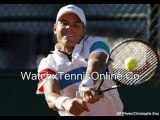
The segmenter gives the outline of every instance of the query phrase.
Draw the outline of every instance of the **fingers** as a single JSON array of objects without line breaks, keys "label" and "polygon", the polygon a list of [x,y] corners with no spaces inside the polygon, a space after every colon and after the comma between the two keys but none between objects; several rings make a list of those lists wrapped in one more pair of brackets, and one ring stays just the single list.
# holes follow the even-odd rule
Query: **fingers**
[{"label": "fingers", "polygon": [[79,115],[85,111],[83,107],[79,104],[77,104],[76,109],[72,112],[76,115]]},{"label": "fingers", "polygon": [[104,98],[104,95],[100,95],[92,89],[89,90],[84,92],[84,96],[83,100],[87,102],[92,104],[98,101],[100,100],[98,99]]},{"label": "fingers", "polygon": [[100,100],[98,99],[104,98],[104,95],[99,95],[97,91],[96,93],[95,90],[94,86],[90,87],[88,87],[80,85],[80,87],[79,87],[81,91],[85,92],[84,93],[83,100],[87,102],[92,104],[98,101]]},{"label": "fingers", "polygon": [[78,98],[78,100],[80,104],[80,105],[83,109],[84,110],[88,112],[89,112],[89,110],[87,106],[87,102],[80,98]]},{"label": "fingers", "polygon": [[89,103],[92,103],[92,105],[95,101],[96,103],[96,101],[95,97],[91,94],[86,94],[84,98],[84,102],[85,101]]},{"label": "fingers", "polygon": [[79,98],[74,98],[73,100],[72,98],[72,103],[68,110],[68,112],[77,116],[78,116],[84,112],[85,111],[89,112],[89,110],[87,106],[86,102]]},{"label": "fingers", "polygon": [[89,110],[87,106],[87,103],[81,99],[79,99],[79,103],[81,104],[77,104],[76,106],[77,110],[76,108],[75,113],[77,115],[79,115],[85,111],[89,112]]},{"label": "fingers", "polygon": [[95,92],[94,95],[98,100],[102,98],[104,98],[104,94],[100,94],[97,92]]},{"label": "fingers", "polygon": [[83,107],[85,111],[89,112],[89,109],[88,109],[86,101],[82,100],[82,107]]}]

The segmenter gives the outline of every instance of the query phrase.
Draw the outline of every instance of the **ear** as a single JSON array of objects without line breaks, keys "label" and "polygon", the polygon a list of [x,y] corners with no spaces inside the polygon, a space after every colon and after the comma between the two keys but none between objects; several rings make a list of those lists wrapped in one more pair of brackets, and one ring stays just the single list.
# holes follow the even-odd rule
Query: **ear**
[{"label": "ear", "polygon": [[56,31],[56,26],[57,28],[56,24],[54,24],[53,29],[54,34],[58,33]]}]

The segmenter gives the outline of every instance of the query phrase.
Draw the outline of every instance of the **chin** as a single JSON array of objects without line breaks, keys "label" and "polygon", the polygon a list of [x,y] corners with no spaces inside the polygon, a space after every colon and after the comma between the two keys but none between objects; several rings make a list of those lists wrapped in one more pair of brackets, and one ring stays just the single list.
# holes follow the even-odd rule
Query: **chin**
[{"label": "chin", "polygon": [[67,46],[71,47],[75,47],[77,45],[75,44],[68,44]]},{"label": "chin", "polygon": [[76,43],[72,41],[68,41],[70,40],[66,41],[66,44],[69,46],[74,46],[78,43]]}]

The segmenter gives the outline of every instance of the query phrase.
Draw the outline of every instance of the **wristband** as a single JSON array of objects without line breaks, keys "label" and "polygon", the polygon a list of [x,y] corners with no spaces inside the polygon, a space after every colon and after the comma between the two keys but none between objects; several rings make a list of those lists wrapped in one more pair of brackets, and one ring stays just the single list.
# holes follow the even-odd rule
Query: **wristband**
[{"label": "wristband", "polygon": [[89,87],[93,86],[94,84],[93,80],[88,76],[85,76],[82,81],[81,84],[82,85]]},{"label": "wristband", "polygon": [[62,106],[62,102],[69,98],[70,97],[63,96],[56,99],[58,100],[55,101],[55,105],[58,110],[64,111],[64,108]]}]

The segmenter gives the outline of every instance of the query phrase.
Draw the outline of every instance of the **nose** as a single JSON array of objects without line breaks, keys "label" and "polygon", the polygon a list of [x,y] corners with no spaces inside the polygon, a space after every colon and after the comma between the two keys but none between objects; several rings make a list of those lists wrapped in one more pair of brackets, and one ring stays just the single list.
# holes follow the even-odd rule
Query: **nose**
[{"label": "nose", "polygon": [[70,26],[72,25],[68,25],[67,24],[66,29],[72,30],[74,29]]}]

